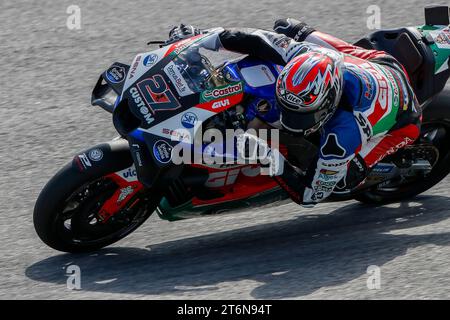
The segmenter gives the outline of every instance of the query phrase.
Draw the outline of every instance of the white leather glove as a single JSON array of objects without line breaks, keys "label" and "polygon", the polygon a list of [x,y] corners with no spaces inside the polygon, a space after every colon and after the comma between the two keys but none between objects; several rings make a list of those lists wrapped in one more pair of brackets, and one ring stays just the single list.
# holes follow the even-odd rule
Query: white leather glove
[{"label": "white leather glove", "polygon": [[285,157],[276,149],[271,149],[265,140],[261,139],[254,135],[246,133],[237,136],[237,146],[238,162],[243,163],[257,164],[258,162],[261,166],[261,174],[264,175],[275,176],[280,175],[283,173]]}]

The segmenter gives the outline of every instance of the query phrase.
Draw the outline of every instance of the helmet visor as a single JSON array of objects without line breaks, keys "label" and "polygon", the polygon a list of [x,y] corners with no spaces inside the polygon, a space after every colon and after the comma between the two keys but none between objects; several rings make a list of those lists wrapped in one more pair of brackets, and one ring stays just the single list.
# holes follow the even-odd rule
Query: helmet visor
[{"label": "helmet visor", "polygon": [[295,133],[304,134],[308,134],[319,129],[323,122],[327,117],[329,110],[325,109],[320,110],[313,112],[306,113],[302,113],[296,112],[286,108],[282,108],[281,113],[280,121],[283,127],[287,130]]}]

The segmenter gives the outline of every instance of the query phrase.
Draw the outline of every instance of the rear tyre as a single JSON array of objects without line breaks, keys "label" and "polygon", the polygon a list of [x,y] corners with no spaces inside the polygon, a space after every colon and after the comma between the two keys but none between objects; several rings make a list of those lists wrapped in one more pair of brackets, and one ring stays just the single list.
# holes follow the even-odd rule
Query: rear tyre
[{"label": "rear tyre", "polygon": [[433,168],[429,175],[404,185],[399,186],[396,190],[392,190],[374,189],[370,191],[359,194],[355,197],[356,200],[368,204],[378,205],[401,201],[412,198],[428,190],[433,187],[445,178],[450,172],[450,156],[447,152],[447,155],[439,159],[435,166]]},{"label": "rear tyre", "polygon": [[364,203],[378,205],[409,199],[426,191],[436,185],[450,173],[450,92],[447,91],[440,95],[435,101],[430,104],[424,112],[424,120],[422,125],[421,136],[425,133],[433,130],[437,130],[437,135],[433,140],[433,144],[439,151],[439,158],[428,175],[424,177],[419,177],[415,180],[399,186],[396,190],[385,190],[375,188],[369,191],[356,195],[355,199]]}]

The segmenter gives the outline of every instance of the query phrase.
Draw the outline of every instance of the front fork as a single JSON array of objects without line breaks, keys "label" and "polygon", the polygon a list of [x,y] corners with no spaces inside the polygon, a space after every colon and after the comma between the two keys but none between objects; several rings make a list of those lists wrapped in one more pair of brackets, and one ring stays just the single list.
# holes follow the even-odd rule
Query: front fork
[{"label": "front fork", "polygon": [[[138,181],[129,181],[123,178],[123,172],[126,171],[131,172],[134,166],[116,173],[110,174],[104,177],[111,180],[119,187],[114,193],[103,205],[99,211],[99,218],[103,223],[107,222],[110,218],[122,210],[126,206],[130,208],[137,204],[140,200],[140,197],[135,197],[140,191],[144,189],[143,184]],[[133,201],[133,203],[129,204],[130,201]]]},{"label": "front fork", "polygon": [[131,205],[135,205],[140,198],[135,196],[144,189],[143,184],[138,181],[136,170],[130,152],[129,143],[125,139],[118,137],[109,142],[97,145],[79,153],[73,159],[73,166],[79,171],[81,175],[89,175],[93,177],[98,177],[100,173],[105,172],[105,168],[110,169],[113,173],[105,174],[103,177],[115,183],[118,188],[114,193],[102,206],[99,212],[99,219],[104,222],[108,221],[111,217],[120,212],[127,206],[130,207],[129,201],[137,201]]}]

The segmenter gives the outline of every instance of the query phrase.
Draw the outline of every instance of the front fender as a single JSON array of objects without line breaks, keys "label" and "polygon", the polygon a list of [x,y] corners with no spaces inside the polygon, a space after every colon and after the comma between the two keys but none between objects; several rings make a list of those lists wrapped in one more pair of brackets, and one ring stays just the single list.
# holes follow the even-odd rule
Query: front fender
[{"label": "front fender", "polygon": [[76,154],[72,161],[72,166],[82,174],[96,176],[102,174],[120,171],[133,165],[133,160],[130,151],[129,145],[127,140],[121,138],[97,145]]}]

